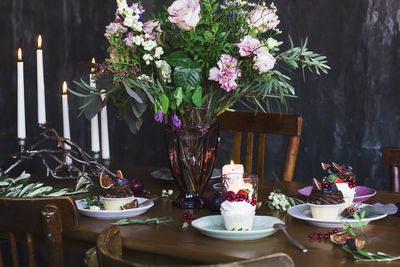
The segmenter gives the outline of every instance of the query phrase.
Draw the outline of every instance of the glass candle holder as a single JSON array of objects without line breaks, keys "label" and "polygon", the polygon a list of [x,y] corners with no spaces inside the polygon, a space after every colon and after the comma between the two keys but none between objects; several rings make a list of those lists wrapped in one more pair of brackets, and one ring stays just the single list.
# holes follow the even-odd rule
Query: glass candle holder
[{"label": "glass candle holder", "polygon": [[247,192],[249,196],[249,199],[252,199],[254,196],[257,200],[258,194],[258,177],[256,174],[238,173],[231,173],[223,175],[222,174],[222,178],[223,192],[225,193],[229,191],[233,191],[236,194],[239,190],[243,190]]}]

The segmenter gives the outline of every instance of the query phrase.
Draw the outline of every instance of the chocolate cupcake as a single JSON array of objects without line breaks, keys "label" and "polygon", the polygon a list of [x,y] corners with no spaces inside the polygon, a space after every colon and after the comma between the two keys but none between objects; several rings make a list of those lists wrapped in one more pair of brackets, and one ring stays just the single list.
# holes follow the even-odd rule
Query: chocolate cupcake
[{"label": "chocolate cupcake", "polygon": [[326,220],[336,220],[340,213],[342,205],[345,202],[341,191],[339,191],[334,183],[328,188],[322,188],[321,184],[314,177],[313,182],[313,189],[310,195],[307,199],[307,202],[310,207],[312,217],[314,218]]},{"label": "chocolate cupcake", "polygon": [[124,205],[132,202],[135,198],[133,192],[132,192],[126,179],[122,175],[122,171],[117,171],[117,174],[115,180],[102,173],[100,180],[100,182],[102,189],[102,202],[105,210],[122,210]]}]

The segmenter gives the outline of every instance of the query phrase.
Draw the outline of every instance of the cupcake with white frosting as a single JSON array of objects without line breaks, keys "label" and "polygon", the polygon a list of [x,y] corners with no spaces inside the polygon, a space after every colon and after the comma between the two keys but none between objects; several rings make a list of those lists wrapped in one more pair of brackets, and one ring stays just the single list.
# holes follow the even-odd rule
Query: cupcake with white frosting
[{"label": "cupcake with white frosting", "polygon": [[256,199],[254,198],[250,200],[247,192],[243,190],[239,190],[236,194],[232,191],[227,191],[224,202],[222,202],[220,210],[223,217],[224,218],[225,228],[230,231],[249,231],[252,229],[256,206]]}]

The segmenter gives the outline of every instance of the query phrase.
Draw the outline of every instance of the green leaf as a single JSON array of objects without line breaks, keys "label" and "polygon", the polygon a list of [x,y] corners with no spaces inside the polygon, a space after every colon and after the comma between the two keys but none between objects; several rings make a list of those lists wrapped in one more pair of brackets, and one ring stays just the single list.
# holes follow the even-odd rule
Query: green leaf
[{"label": "green leaf", "polygon": [[137,93],[132,89],[124,82],[123,83],[123,84],[127,93],[128,93],[128,95],[135,99],[138,103],[143,103],[143,101]]},{"label": "green leaf", "polygon": [[175,85],[178,87],[186,88],[190,86],[195,87],[200,84],[201,80],[201,67],[197,62],[189,61],[184,65],[180,65],[176,66],[173,73],[173,77]]},{"label": "green leaf", "polygon": [[180,50],[173,52],[165,58],[165,59],[169,65],[174,66],[183,65],[191,61],[190,56],[189,58],[188,54],[181,50]]},{"label": "green leaf", "polygon": [[165,114],[166,114],[168,110],[169,106],[169,100],[167,96],[163,94],[163,96],[162,94],[160,98],[161,104],[161,109],[164,115]]},{"label": "green leaf", "polygon": [[138,133],[137,132],[137,129],[136,124],[137,118],[135,117],[131,108],[125,108],[123,114],[123,118],[125,122],[128,127],[129,130],[134,134]]},{"label": "green leaf", "polygon": [[182,102],[183,98],[183,94],[182,87],[178,87],[178,89],[177,87],[174,93],[174,96],[176,100],[176,105],[179,107]]},{"label": "green leaf", "polygon": [[198,107],[200,107],[202,104],[202,87],[200,86],[198,86],[195,91],[193,95],[192,94],[192,98],[193,104],[194,104]]},{"label": "green leaf", "polygon": [[84,114],[87,119],[90,120],[95,116],[99,113],[98,112],[102,109],[102,101],[101,96],[97,95],[93,95],[87,102],[88,103],[84,111]]}]

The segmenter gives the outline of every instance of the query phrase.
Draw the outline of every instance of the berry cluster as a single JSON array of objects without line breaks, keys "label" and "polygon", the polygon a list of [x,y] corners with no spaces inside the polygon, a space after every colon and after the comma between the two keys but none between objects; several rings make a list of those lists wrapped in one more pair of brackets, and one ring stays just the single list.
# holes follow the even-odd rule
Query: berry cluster
[{"label": "berry cluster", "polygon": [[257,205],[256,204],[256,199],[254,196],[250,201],[248,193],[244,190],[239,190],[236,194],[232,191],[228,191],[225,195],[225,200],[232,202],[239,202],[244,201],[251,204],[253,206]]},{"label": "berry cluster", "polygon": [[183,216],[183,217],[188,224],[190,224],[195,218],[193,216],[192,212],[188,211],[184,213]]},{"label": "berry cluster", "polygon": [[339,230],[335,229],[334,228],[332,232],[324,233],[325,234],[319,233],[310,233],[309,236],[310,239],[314,238],[323,239],[330,239],[330,237],[333,233],[334,234],[338,233],[338,231]]},{"label": "berry cluster", "polygon": [[[349,165],[344,165],[346,164],[339,165],[333,162],[331,166],[331,164],[322,163],[322,167],[325,172],[326,176],[324,177],[322,187],[328,189],[329,189],[330,185],[334,183],[343,183],[341,182],[347,183],[350,188],[352,188],[356,187],[356,181],[352,173],[352,167]],[[348,175],[350,174],[351,176]]]}]

